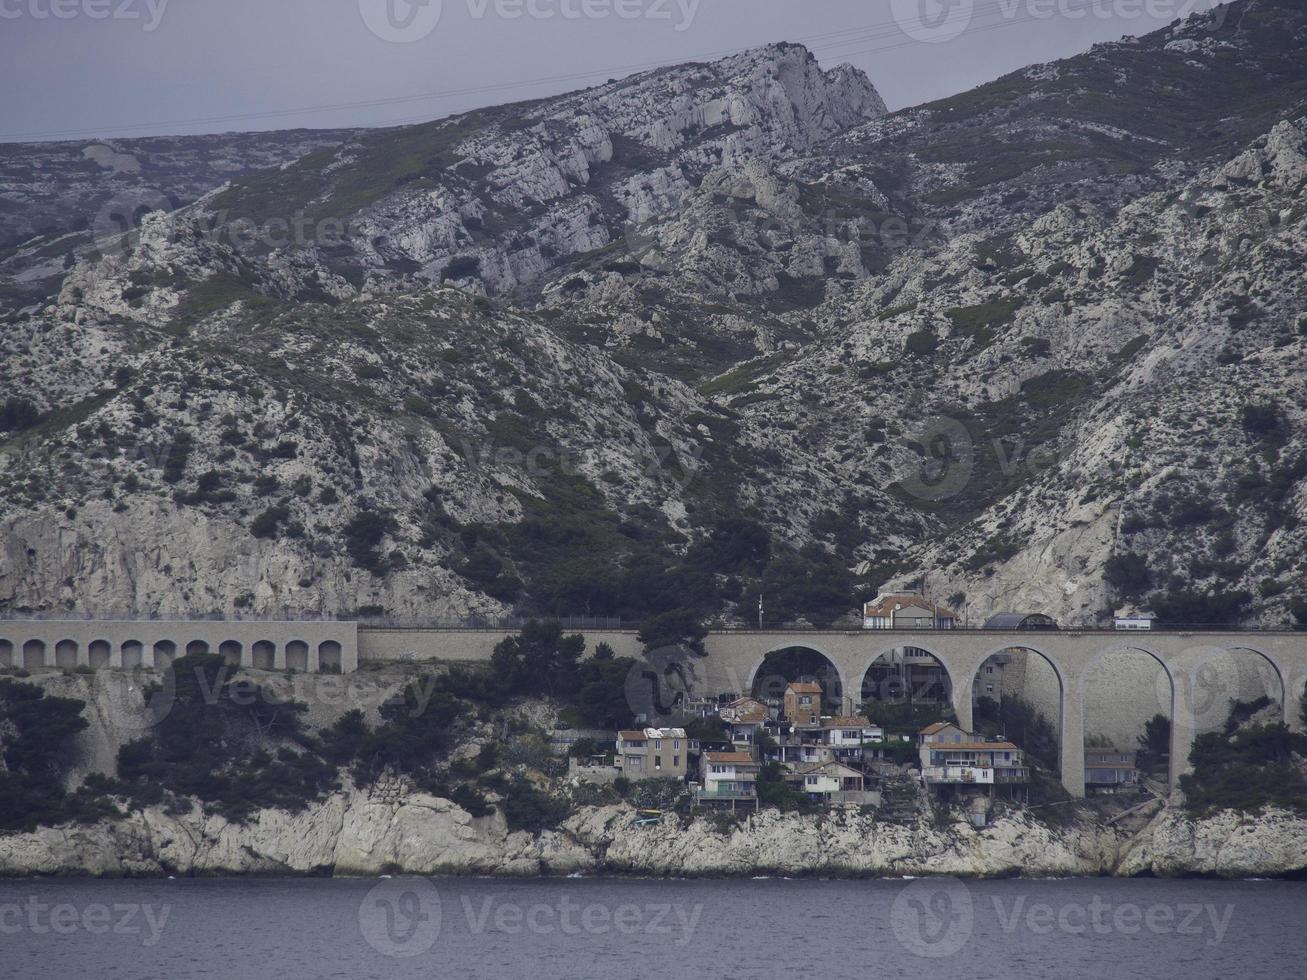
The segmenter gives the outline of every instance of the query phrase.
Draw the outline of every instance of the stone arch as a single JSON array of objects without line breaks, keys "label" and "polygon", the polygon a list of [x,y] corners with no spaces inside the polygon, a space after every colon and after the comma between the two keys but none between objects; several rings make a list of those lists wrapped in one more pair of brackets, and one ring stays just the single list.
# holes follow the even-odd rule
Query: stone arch
[{"label": "stone arch", "polygon": [[[861,663],[857,676],[859,705],[877,701],[883,705],[910,705],[905,716],[898,719],[896,724],[912,726],[917,718],[926,724],[937,720],[951,708],[956,709],[963,694],[954,670],[938,652],[920,644],[902,642],[880,649]],[[886,723],[887,711],[877,712],[874,707],[868,707],[873,722]],[[963,722],[970,724],[968,713]]]},{"label": "stone arch", "polygon": [[[1264,685],[1268,675],[1264,673],[1258,680],[1262,683],[1267,696],[1278,703],[1281,713],[1281,721],[1288,724],[1293,710],[1293,704],[1296,699],[1290,688],[1290,671],[1275,657],[1247,644],[1229,647],[1232,652],[1241,652],[1253,655],[1261,660],[1273,675],[1273,685]],[[1243,690],[1243,683],[1245,679],[1241,677],[1241,696],[1250,692]]]},{"label": "stone arch", "polygon": [[297,639],[289,641],[286,645],[286,666],[287,670],[307,671],[309,648],[307,643],[302,640]]},{"label": "stone arch", "polygon": [[107,641],[100,638],[91,642],[88,648],[88,661],[90,668],[101,669],[109,667],[111,663],[111,644]]},{"label": "stone arch", "polygon": [[6,638],[0,638],[0,667],[14,667],[15,650],[13,642]]},{"label": "stone arch", "polygon": [[55,667],[62,669],[74,669],[78,664],[79,647],[76,641],[69,639],[64,639],[56,642],[55,653]]},{"label": "stone arch", "polygon": [[139,668],[144,664],[144,645],[140,640],[131,639],[122,643],[121,650],[122,667],[126,669]]},{"label": "stone arch", "polygon": [[[838,712],[847,700],[848,686],[835,658],[827,651],[813,644],[801,640],[776,646],[759,657],[750,672],[746,689],[737,693],[764,699],[780,699],[783,695],[786,682],[812,678],[822,685],[824,709],[828,712]],[[790,654],[795,654],[793,664],[785,659]],[[772,671],[767,669],[769,662],[773,667]]]},{"label": "stone arch", "polygon": [[218,651],[228,666],[237,667],[241,666],[243,649],[242,644],[234,640],[226,640],[221,643]]},{"label": "stone arch", "polygon": [[275,670],[276,651],[275,644],[267,640],[259,640],[254,643],[251,650],[253,668],[261,670]]},{"label": "stone arch", "polygon": [[158,640],[153,646],[154,662],[154,667],[160,671],[169,668],[176,659],[177,647],[173,640]]},{"label": "stone arch", "polygon": [[209,645],[206,640],[198,639],[187,642],[185,649],[185,656],[207,655],[210,651]]},{"label": "stone arch", "polygon": [[339,642],[332,640],[327,640],[319,644],[319,670],[326,672],[339,672],[343,666],[343,649]]},{"label": "stone arch", "polygon": [[[1083,760],[1083,735],[1077,735],[1068,725],[1068,701],[1073,694],[1077,699],[1074,707],[1077,722],[1082,720],[1081,708],[1083,703],[1080,690],[1070,687],[1065,671],[1051,656],[1023,638],[990,650],[980,660],[968,679],[968,696],[972,705],[972,727],[978,729],[980,720],[975,717],[975,707],[980,698],[976,697],[976,680],[987,665],[1004,655],[1010,655],[1019,652],[1035,656],[1050,672],[1056,683],[1056,692],[1051,705],[1042,700],[1033,700],[1032,705],[1052,726],[1057,745],[1056,758],[1041,760],[1046,763],[1052,761],[1059,772],[1065,769],[1069,751],[1073,751]],[[1011,732],[1004,732],[1020,744],[1021,737]],[[1021,745],[1024,750],[1029,751],[1029,745]],[[1083,727],[1078,723],[1076,729]]]},{"label": "stone arch", "polygon": [[[1084,736],[1100,734],[1092,729],[1091,720],[1089,690],[1097,684],[1102,683],[1103,667],[1113,657],[1120,663],[1125,655],[1144,657],[1158,668],[1151,686],[1139,688],[1140,680],[1128,676],[1120,685],[1121,690],[1109,690],[1106,696],[1118,704],[1142,701],[1143,708],[1137,720],[1140,734],[1148,721],[1159,714],[1165,717],[1170,725],[1174,725],[1174,710],[1177,694],[1176,682],[1166,658],[1156,651],[1138,643],[1121,643],[1099,650],[1085,663],[1079,675],[1078,696],[1084,716]],[[1173,737],[1167,753],[1167,785],[1173,785],[1178,773]],[[1103,722],[1095,720],[1098,728],[1107,727]],[[1132,750],[1137,748],[1137,740],[1128,747]],[[1138,700],[1131,695],[1139,694]]]},{"label": "stone arch", "polygon": [[43,640],[37,639],[30,639],[23,644],[22,666],[26,669],[38,669],[46,666],[46,646]]}]

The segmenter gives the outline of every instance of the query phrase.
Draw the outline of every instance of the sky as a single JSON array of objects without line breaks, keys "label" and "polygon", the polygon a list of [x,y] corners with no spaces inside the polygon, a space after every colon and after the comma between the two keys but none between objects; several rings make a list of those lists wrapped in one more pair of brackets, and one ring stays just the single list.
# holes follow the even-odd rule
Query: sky
[{"label": "sky", "polygon": [[387,125],[433,119],[467,109],[558,94],[665,64],[708,59],[781,39],[808,44],[826,68],[848,61],[866,72],[893,110],[957,93],[1017,68],[1076,54],[1101,41],[1142,34],[1213,4],[1212,0],[415,0],[0,0],[0,142]]}]

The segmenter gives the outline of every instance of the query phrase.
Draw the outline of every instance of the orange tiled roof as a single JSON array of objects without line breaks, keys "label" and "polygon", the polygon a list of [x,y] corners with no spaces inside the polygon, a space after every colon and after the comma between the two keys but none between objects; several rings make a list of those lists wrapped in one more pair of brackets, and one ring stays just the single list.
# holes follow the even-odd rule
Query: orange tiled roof
[{"label": "orange tiled roof", "polygon": [[710,763],[727,764],[754,764],[754,759],[748,752],[711,751],[705,753],[707,759]]},{"label": "orange tiled roof", "polygon": [[868,728],[875,727],[866,716],[849,715],[822,718],[823,727],[830,728]]},{"label": "orange tiled roof", "polygon": [[929,611],[937,617],[948,619],[957,619],[954,612],[919,595],[907,594],[892,594],[878,597],[864,604],[864,616],[886,618],[891,617],[897,608],[918,608]]},{"label": "orange tiled roof", "polygon": [[797,693],[810,693],[823,694],[821,686],[815,682],[792,682],[787,685],[787,689],[795,691]]}]

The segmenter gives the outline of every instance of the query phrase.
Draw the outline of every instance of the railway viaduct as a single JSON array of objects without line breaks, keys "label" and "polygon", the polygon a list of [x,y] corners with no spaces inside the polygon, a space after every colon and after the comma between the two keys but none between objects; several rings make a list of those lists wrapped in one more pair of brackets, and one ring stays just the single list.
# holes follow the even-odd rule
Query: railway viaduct
[{"label": "railway viaduct", "polygon": [[[714,631],[705,642],[707,657],[674,657],[694,694],[710,696],[729,692],[750,693],[768,655],[797,647],[825,656],[839,678],[838,704],[857,704],[868,669],[883,656],[909,647],[936,657],[947,675],[954,709],[963,728],[972,726],[972,691],[978,673],[989,657],[1016,649],[1043,660],[1056,678],[1060,711],[1057,719],[1062,783],[1074,796],[1084,793],[1085,697],[1096,667],[1113,654],[1127,652],[1153,659],[1161,670],[1156,709],[1172,718],[1172,779],[1177,778],[1196,733],[1219,727],[1250,669],[1266,678],[1264,687],[1293,731],[1302,730],[1297,704],[1307,682],[1307,633],[1268,631],[1171,632],[938,630],[770,631]],[[29,668],[161,669],[179,655],[207,651],[225,655],[232,663],[253,669],[352,672],[365,662],[486,662],[509,630],[380,628],[349,622],[6,620],[0,622],[0,665]],[[585,630],[589,650],[605,642],[620,656],[642,659],[644,652],[634,631]]]}]

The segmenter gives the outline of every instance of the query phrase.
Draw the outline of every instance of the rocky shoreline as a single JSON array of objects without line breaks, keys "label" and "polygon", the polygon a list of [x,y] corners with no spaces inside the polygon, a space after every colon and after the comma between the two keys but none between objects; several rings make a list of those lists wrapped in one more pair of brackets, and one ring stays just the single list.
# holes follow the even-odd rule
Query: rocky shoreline
[{"label": "rocky shoreline", "polygon": [[134,812],[122,819],[87,826],[50,828],[0,837],[0,877],[60,876],[141,877],[172,875],[313,875],[368,876],[391,873],[525,877],[576,874],[670,877],[751,877],[764,874],[831,877],[889,877],[943,875],[970,877],[1132,876],[1245,878],[1298,876],[1307,870],[1307,818],[1273,809],[1256,816],[1226,812],[1199,821],[1169,807],[1136,832],[1084,823],[1051,828],[1018,811],[979,831],[964,823],[940,825],[926,817],[910,824],[888,823],[855,811],[802,815],[765,811],[734,826],[704,817],[687,822],[668,815],[659,825],[636,827],[634,811],[626,805],[584,808],[554,830],[536,834],[509,831],[499,814],[475,819],[450,801],[415,792],[398,796],[349,788],[294,814],[264,810],[243,826],[199,811],[171,815],[156,807]]}]

